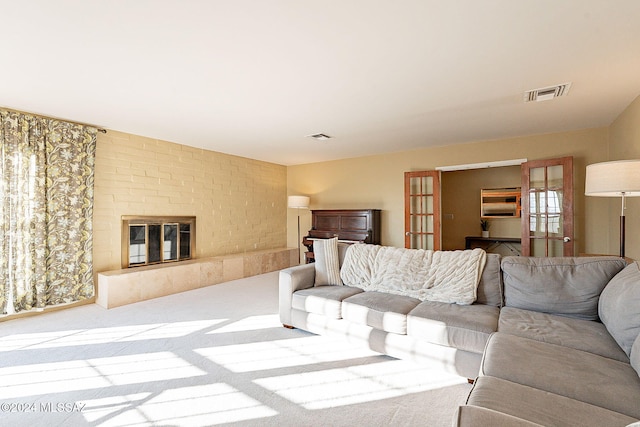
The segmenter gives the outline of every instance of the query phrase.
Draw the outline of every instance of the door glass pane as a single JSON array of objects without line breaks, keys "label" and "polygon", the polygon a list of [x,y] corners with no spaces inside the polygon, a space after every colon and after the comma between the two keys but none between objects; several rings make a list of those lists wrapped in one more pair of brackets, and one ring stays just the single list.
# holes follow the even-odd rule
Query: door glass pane
[{"label": "door glass pane", "polygon": [[412,198],[411,196],[410,207],[410,213],[413,214],[418,214],[424,212],[420,209],[422,209],[422,205],[421,201],[422,197],[418,196],[413,196]]},{"label": "door glass pane", "polygon": [[191,256],[191,229],[190,224],[180,224],[180,254],[179,259],[189,259]]},{"label": "door glass pane", "polygon": [[421,222],[422,216],[417,216],[417,215],[411,217],[411,222],[410,231],[413,232],[417,232],[421,231]]},{"label": "door glass pane", "polygon": [[562,215],[549,215],[548,217],[547,230],[550,237],[559,237],[563,236],[562,219]]},{"label": "door glass pane", "polygon": [[434,212],[433,207],[433,196],[426,196],[422,198],[423,200],[423,211],[421,212],[428,213],[432,213]]},{"label": "door glass pane", "polygon": [[546,225],[546,216],[543,214],[538,214],[536,215],[530,215],[530,236],[540,237],[544,237],[545,233]]},{"label": "door glass pane", "polygon": [[419,194],[421,190],[420,187],[420,179],[418,178],[410,178],[410,186],[409,184],[410,190],[410,194],[413,195]]},{"label": "door glass pane", "polygon": [[564,247],[563,246],[563,241],[560,239],[552,239],[548,240],[548,256],[553,257],[559,257],[563,256]]},{"label": "door glass pane", "polygon": [[130,225],[129,230],[129,264],[131,265],[146,264],[146,225]]},{"label": "door glass pane", "polygon": [[545,257],[546,240],[542,239],[531,239],[530,243],[531,251],[531,256],[540,257]]},{"label": "door glass pane", "polygon": [[434,235],[432,234],[428,234],[430,235],[426,235],[426,240],[425,245],[422,249],[433,250],[434,246]]},{"label": "door glass pane", "polygon": [[429,233],[433,233],[434,231],[434,217],[433,215],[429,215],[425,217],[425,231]]},{"label": "door glass pane", "polygon": [[177,241],[178,237],[177,226],[179,224],[164,224],[164,230],[163,253],[163,260],[173,260],[177,259]]},{"label": "door glass pane", "polygon": [[547,182],[548,188],[562,188],[563,184],[563,165],[557,165],[555,166],[551,166],[547,167]]},{"label": "door glass pane", "polygon": [[434,190],[433,189],[433,177],[428,176],[430,177],[423,177],[423,193],[426,194],[433,194]]},{"label": "door glass pane", "polygon": [[148,248],[149,252],[149,263],[161,262],[161,225],[157,224],[151,224],[148,226],[149,240]]},{"label": "door glass pane", "polygon": [[529,194],[529,212],[533,214],[541,213],[545,212],[545,205],[546,205],[545,201],[546,197],[544,192],[538,191],[531,191]]},{"label": "door glass pane", "polygon": [[544,174],[545,168],[531,168],[530,171],[530,189],[540,189],[545,187],[545,183]]}]

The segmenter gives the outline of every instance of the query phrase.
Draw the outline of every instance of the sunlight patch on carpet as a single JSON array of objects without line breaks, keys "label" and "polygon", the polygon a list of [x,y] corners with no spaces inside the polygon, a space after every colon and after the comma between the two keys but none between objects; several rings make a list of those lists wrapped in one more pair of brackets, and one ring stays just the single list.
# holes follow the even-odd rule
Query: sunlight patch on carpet
[{"label": "sunlight patch on carpet", "polygon": [[227,384],[218,383],[165,390],[159,393],[150,394],[146,393],[91,400],[86,401],[86,405],[83,414],[87,422],[94,423],[98,422],[105,426],[132,426],[164,425],[197,426],[210,425],[243,421],[274,416],[278,414],[275,410],[250,397]]},{"label": "sunlight patch on carpet", "polygon": [[120,385],[188,378],[207,374],[170,352],[159,352],[83,360],[23,365],[15,367],[0,368],[0,399],[7,399],[26,396],[34,396],[51,393],[58,393],[107,387],[114,385]]},{"label": "sunlight patch on carpet", "polygon": [[307,337],[269,341],[264,341],[246,344],[230,345],[195,349],[194,351],[212,361],[234,372],[247,372],[297,366],[375,356],[380,356],[380,354],[356,345],[351,345],[343,340],[337,341],[341,345],[335,345],[334,341],[330,338],[319,336],[309,336]]},{"label": "sunlight patch on carpet", "polygon": [[322,409],[385,399],[467,383],[466,379],[434,369],[430,369],[410,362],[399,360],[384,361],[385,362],[290,375],[278,376],[253,380],[255,383],[307,409]]},{"label": "sunlight patch on carpet", "polygon": [[278,328],[282,326],[279,320],[279,315],[275,314],[270,315],[250,316],[219,328],[207,333],[210,334],[224,333],[266,329],[273,328]]},{"label": "sunlight patch on carpet", "polygon": [[228,319],[213,319],[209,320],[136,325],[119,326],[115,327],[56,331],[54,332],[10,335],[1,339],[0,352],[17,350],[51,348],[120,342],[174,338],[188,335],[226,321]]}]

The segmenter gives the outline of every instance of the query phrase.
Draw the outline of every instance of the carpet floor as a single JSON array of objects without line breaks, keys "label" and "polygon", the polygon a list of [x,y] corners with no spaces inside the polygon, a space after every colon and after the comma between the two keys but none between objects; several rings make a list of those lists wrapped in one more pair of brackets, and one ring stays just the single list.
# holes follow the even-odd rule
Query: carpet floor
[{"label": "carpet floor", "polygon": [[0,426],[183,426],[451,426],[456,407],[464,402],[471,386],[462,378],[410,362],[387,357],[339,339],[283,328],[278,319],[277,272],[275,272],[107,310],[92,304],[39,315],[0,322]]}]

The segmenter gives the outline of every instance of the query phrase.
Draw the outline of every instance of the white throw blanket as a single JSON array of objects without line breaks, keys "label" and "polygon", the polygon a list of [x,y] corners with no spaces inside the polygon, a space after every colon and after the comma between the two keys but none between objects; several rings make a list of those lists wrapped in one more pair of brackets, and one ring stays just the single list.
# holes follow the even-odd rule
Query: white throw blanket
[{"label": "white throw blanket", "polygon": [[465,305],[473,304],[477,297],[477,288],[486,260],[486,252],[481,249],[458,251],[436,251],[417,249],[407,249],[364,244],[355,244],[348,247],[340,274],[345,285],[357,287],[367,291],[378,291],[407,296],[422,300],[435,301]]}]

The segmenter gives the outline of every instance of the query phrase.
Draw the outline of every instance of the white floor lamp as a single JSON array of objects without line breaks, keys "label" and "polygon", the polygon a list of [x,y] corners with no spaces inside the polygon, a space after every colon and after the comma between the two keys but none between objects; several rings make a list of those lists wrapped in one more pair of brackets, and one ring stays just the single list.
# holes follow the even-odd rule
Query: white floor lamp
[{"label": "white floor lamp", "polygon": [[297,209],[297,232],[298,230],[297,239],[298,243],[299,263],[301,263],[301,247],[300,224],[300,209],[308,209],[309,207],[310,198],[306,196],[288,196],[288,207]]},{"label": "white floor lamp", "polygon": [[626,205],[625,201],[626,197],[633,197],[640,196],[640,160],[623,160],[619,161],[615,161],[592,164],[586,167],[585,195],[589,196],[612,197],[621,197],[622,201],[622,205],[620,217],[620,256],[625,257],[625,213]]}]

